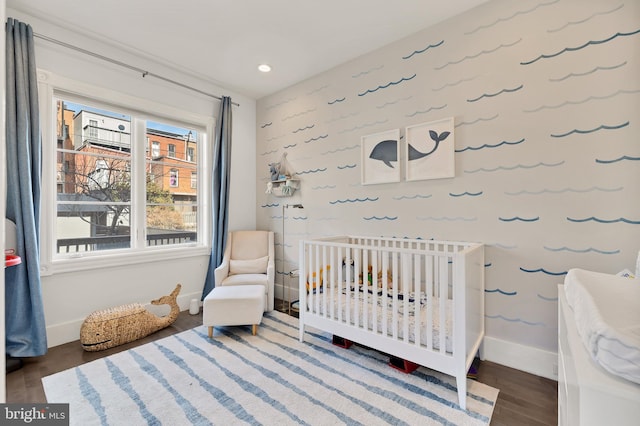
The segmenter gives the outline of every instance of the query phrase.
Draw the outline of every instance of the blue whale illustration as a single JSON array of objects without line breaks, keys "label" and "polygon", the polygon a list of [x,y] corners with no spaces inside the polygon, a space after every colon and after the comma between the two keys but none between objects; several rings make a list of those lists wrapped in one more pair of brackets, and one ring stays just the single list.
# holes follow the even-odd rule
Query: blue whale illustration
[{"label": "blue whale illustration", "polygon": [[[397,154],[397,140],[385,140],[380,142],[374,147],[369,156],[372,159],[381,161],[390,168],[395,168],[391,163],[392,162],[398,161]],[[417,150],[410,143],[408,146],[408,160],[410,161],[419,159],[428,156],[437,150],[441,141],[445,140],[450,134],[449,130],[439,134],[431,129],[429,132],[431,138],[435,143],[433,149],[425,153]]]},{"label": "blue whale illustration", "polygon": [[391,168],[395,168],[390,162],[398,161],[397,154],[397,140],[385,140],[380,142],[374,147],[369,156],[369,158],[382,161],[386,165]]}]

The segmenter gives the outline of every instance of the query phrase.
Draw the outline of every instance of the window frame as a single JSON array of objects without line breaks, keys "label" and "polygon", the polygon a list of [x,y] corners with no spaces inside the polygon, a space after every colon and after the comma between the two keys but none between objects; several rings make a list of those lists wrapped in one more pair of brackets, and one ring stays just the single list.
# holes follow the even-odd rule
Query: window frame
[{"label": "window frame", "polygon": [[[215,118],[194,113],[164,104],[66,78],[44,70],[37,70],[43,148],[41,202],[41,248],[41,274],[45,276],[68,272],[158,261],[209,254],[211,249],[211,231],[209,183],[203,181],[197,189],[198,241],[192,243],[160,246],[147,246],[146,238],[146,188],[139,182],[145,182],[145,166],[147,145],[146,123],[151,121],[192,128],[198,132],[198,160],[196,172],[204,176],[211,168],[209,143],[213,139]],[[131,231],[133,247],[126,249],[115,249],[102,252],[74,253],[64,257],[56,256],[56,225],[57,175],[56,160],[57,156],[56,131],[56,112],[55,99],[60,97],[74,102],[99,103],[106,107],[131,115],[132,150],[132,161],[136,163],[132,177],[139,185],[132,186]]]},{"label": "window frame", "polygon": [[[171,168],[169,171],[169,187],[174,188],[179,188],[179,170],[176,168]],[[175,174],[175,178],[174,180],[174,176]]]}]

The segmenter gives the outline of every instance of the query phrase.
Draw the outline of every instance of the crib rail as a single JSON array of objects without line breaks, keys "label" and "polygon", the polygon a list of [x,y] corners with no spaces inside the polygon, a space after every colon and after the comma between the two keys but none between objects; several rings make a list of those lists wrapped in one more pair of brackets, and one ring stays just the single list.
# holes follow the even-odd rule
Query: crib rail
[{"label": "crib rail", "polygon": [[444,354],[453,354],[457,335],[462,336],[464,324],[456,324],[455,306],[456,300],[464,304],[464,295],[454,295],[454,282],[457,271],[452,266],[457,258],[473,247],[472,243],[464,243],[365,237],[334,237],[301,242],[300,296],[301,300],[301,315],[314,316],[367,333]]}]

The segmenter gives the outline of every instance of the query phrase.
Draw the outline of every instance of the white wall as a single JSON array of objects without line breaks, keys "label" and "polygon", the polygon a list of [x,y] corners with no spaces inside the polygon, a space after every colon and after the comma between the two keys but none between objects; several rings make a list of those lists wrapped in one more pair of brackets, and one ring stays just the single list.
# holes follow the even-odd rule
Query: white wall
[{"label": "white wall", "polygon": [[[131,302],[146,302],[170,292],[179,281],[183,286],[179,302],[183,310],[188,308],[189,299],[200,297],[208,263],[208,256],[124,266],[116,268],[43,276],[42,283],[49,347],[78,339],[80,326],[85,317],[94,310]],[[138,67],[216,95],[228,95],[241,106],[233,106],[233,139],[229,229],[255,229],[255,171],[246,167],[246,158],[252,163],[255,156],[255,101],[224,89],[139,57],[128,54],[121,49],[97,41],[24,14],[8,9],[7,16],[13,17],[31,25],[35,32]],[[36,38],[36,60],[38,68],[66,77],[140,98],[184,109],[197,114],[213,116],[218,114],[219,101],[149,77],[144,78],[136,73],[118,66]]]},{"label": "white wall", "polygon": [[[485,354],[491,360],[553,378],[557,347],[557,286],[568,269],[578,267],[612,273],[634,266],[640,239],[640,177],[638,135],[640,131],[640,3],[614,0],[509,1],[496,0],[258,101],[257,114],[258,225],[275,231],[281,244],[282,203],[303,203],[305,210],[287,210],[285,272],[297,267],[297,239],[334,234],[377,235],[475,241],[486,243],[486,327]],[[361,186],[361,136],[400,128],[402,146],[405,127],[450,117],[455,118],[455,178]],[[277,161],[284,151],[301,180],[301,189],[286,200],[263,194],[271,162]]]}]

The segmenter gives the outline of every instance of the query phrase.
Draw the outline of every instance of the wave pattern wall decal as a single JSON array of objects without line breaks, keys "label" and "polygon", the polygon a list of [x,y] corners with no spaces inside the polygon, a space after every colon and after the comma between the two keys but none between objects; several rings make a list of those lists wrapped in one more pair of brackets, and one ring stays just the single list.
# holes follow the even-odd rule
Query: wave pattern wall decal
[{"label": "wave pattern wall decal", "polygon": [[495,47],[486,50],[482,50],[475,54],[465,56],[460,59],[448,62],[443,65],[433,68],[436,70],[441,70],[451,65],[457,65],[469,60],[477,58],[484,55],[495,53],[501,49],[510,47],[514,46],[522,41],[521,38],[513,42],[499,45]]},{"label": "wave pattern wall decal", "polygon": [[533,274],[536,273],[542,273],[553,276],[559,276],[566,275],[567,271],[556,272],[552,272],[547,270],[543,268],[532,269],[528,269],[521,267],[519,269],[524,272]]},{"label": "wave pattern wall decal", "polygon": [[361,97],[371,93],[375,93],[376,91],[384,89],[400,84],[404,82],[409,81],[415,78],[417,74],[414,73],[412,76],[408,77],[403,77],[400,79],[396,81],[392,81],[384,85],[380,85],[373,89],[369,89],[357,95]]},{"label": "wave pattern wall decal", "polygon": [[346,100],[346,97],[342,97],[342,98],[337,99],[328,102],[328,105],[332,105],[343,102]]},{"label": "wave pattern wall decal", "polygon": [[477,74],[476,76],[460,79],[456,81],[450,83],[446,83],[445,85],[432,89],[432,90],[436,92],[445,89],[454,87],[462,83],[473,81],[474,79],[478,78]]},{"label": "wave pattern wall decal", "polygon": [[537,297],[542,300],[549,302],[556,302],[558,301],[558,297],[546,297],[540,294],[537,294]]},{"label": "wave pattern wall decal", "polygon": [[538,112],[544,109],[557,109],[569,105],[579,105],[594,100],[602,100],[611,98],[620,94],[635,94],[640,93],[640,90],[619,90],[616,92],[608,95],[600,96],[590,96],[584,99],[577,101],[566,101],[558,104],[552,105],[543,105],[539,107],[532,109],[526,109],[522,111],[528,113],[534,112]]},{"label": "wave pattern wall decal", "polygon": [[587,218],[576,218],[566,217],[567,221],[578,223],[591,222],[595,222],[603,224],[625,223],[627,224],[638,225],[640,224],[640,220],[633,220],[622,217],[615,219],[604,219],[592,216]]},{"label": "wave pattern wall decal", "polygon": [[518,141],[511,142],[507,141],[503,141],[497,144],[484,144],[480,146],[476,147],[469,146],[462,149],[455,150],[456,153],[459,153],[467,151],[476,151],[488,148],[498,148],[502,146],[509,145],[518,145],[526,141],[525,140],[524,138],[523,138]]},{"label": "wave pattern wall decal", "polygon": [[354,113],[347,114],[343,114],[337,117],[332,118],[325,121],[325,124],[330,124],[339,121],[349,119],[358,115],[360,113],[356,112],[352,112]]},{"label": "wave pattern wall decal", "polygon": [[427,50],[435,48],[440,46],[444,44],[444,39],[439,42],[434,44],[431,44],[424,48],[420,50],[416,50],[414,51],[410,54],[406,56],[403,56],[402,59],[406,60],[412,58],[413,56],[421,54],[427,51]]},{"label": "wave pattern wall decal", "polygon": [[471,35],[479,31],[490,28],[500,23],[508,22],[514,18],[519,16],[528,14],[535,11],[541,7],[552,5],[558,2],[560,0],[554,0],[549,2],[539,4],[531,8],[522,11],[518,11],[510,15],[496,20],[489,24],[481,25],[470,31],[465,33],[465,35]]},{"label": "wave pattern wall decal", "polygon": [[508,292],[500,289],[498,288],[494,289],[485,289],[485,292],[488,293],[497,293],[506,296],[515,296],[519,293],[516,291]]},{"label": "wave pattern wall decal", "polygon": [[522,84],[512,89],[506,88],[494,93],[486,93],[479,96],[475,98],[469,99],[467,99],[467,102],[476,102],[484,98],[490,98],[498,96],[505,93],[511,93],[516,92],[522,89],[525,86]]},{"label": "wave pattern wall decal", "polygon": [[626,37],[635,35],[640,33],[640,29],[634,31],[628,32],[618,32],[611,36],[605,39],[599,40],[591,40],[581,45],[574,47],[567,47],[555,53],[549,54],[543,54],[531,60],[527,61],[521,62],[521,65],[529,65],[534,63],[542,59],[549,59],[554,58],[568,52],[575,52],[590,46],[602,44],[607,43],[619,37]]},{"label": "wave pattern wall decal", "polygon": [[505,218],[502,217],[498,217],[499,220],[503,222],[536,222],[540,220],[539,216],[528,218],[524,218],[517,216],[513,217]]},{"label": "wave pattern wall decal", "polygon": [[422,114],[426,114],[432,111],[439,110],[441,110],[447,107],[447,104],[443,104],[445,105],[431,107],[425,110],[419,110],[412,113],[406,114],[406,117],[414,117],[417,115]]},{"label": "wave pattern wall decal", "polygon": [[520,323],[531,326],[544,326],[546,325],[542,322],[538,322],[528,321],[521,318],[511,318],[501,315],[485,315],[486,318],[493,319],[498,319],[514,323]]},{"label": "wave pattern wall decal", "polygon": [[629,125],[629,121],[616,125],[608,126],[604,124],[592,129],[582,130],[578,129],[574,129],[565,133],[557,134],[552,134],[549,136],[556,138],[560,138],[568,136],[574,134],[587,134],[597,132],[601,130],[617,130],[625,127]]},{"label": "wave pattern wall decal", "polygon": [[291,115],[287,116],[283,118],[282,119],[283,122],[291,119],[300,117],[301,116],[306,115],[310,113],[314,112],[318,109],[317,108],[313,108],[308,110]]},{"label": "wave pattern wall decal", "polygon": [[505,192],[506,195],[516,196],[523,195],[534,195],[553,194],[576,193],[586,193],[598,191],[605,192],[617,192],[623,190],[624,187],[609,188],[592,187],[583,189],[575,188],[551,189],[543,189],[535,191],[522,190],[515,192]]},{"label": "wave pattern wall decal", "polygon": [[505,171],[512,171],[518,169],[533,169],[541,167],[557,167],[563,165],[566,161],[561,161],[556,163],[546,163],[542,162],[534,164],[529,165],[525,164],[519,164],[512,166],[500,166],[493,168],[481,168],[469,171],[465,170],[464,173],[490,172]]},{"label": "wave pattern wall decal", "polygon": [[370,69],[351,76],[354,79],[356,79],[369,74],[373,72],[382,70],[384,67],[384,65],[379,65],[381,66],[370,68]]},{"label": "wave pattern wall decal", "polygon": [[364,124],[349,128],[339,131],[338,134],[342,134],[364,129],[370,127],[378,126],[379,125],[388,122],[387,118],[384,120],[379,120],[374,122],[364,123]]},{"label": "wave pattern wall decal", "polygon": [[585,23],[596,17],[601,16],[607,15],[615,12],[619,10],[624,7],[624,3],[610,9],[601,12],[597,12],[593,13],[587,17],[579,20],[574,21],[570,21],[563,25],[557,28],[549,29],[548,32],[553,33],[561,31],[569,27]]},{"label": "wave pattern wall decal", "polygon": [[618,158],[610,160],[596,159],[596,163],[603,164],[610,164],[617,163],[623,161],[640,161],[640,157],[634,157],[625,155]]},{"label": "wave pattern wall decal", "polygon": [[293,134],[305,131],[311,129],[315,127],[315,124],[312,124],[292,131]]},{"label": "wave pattern wall decal", "polygon": [[326,139],[328,136],[328,134],[324,134],[324,135],[319,136],[308,139],[304,141],[304,143],[308,143],[315,142],[322,139]]},{"label": "wave pattern wall decal", "polygon": [[479,219],[476,217],[461,217],[463,216],[448,217],[444,216],[438,217],[428,216],[430,217],[416,217],[417,220],[425,221],[448,222],[473,222]]},{"label": "wave pattern wall decal", "polygon": [[384,216],[380,217],[376,216],[371,216],[367,217],[363,217],[364,220],[369,221],[373,220],[376,221],[394,221],[398,219],[398,216]]},{"label": "wave pattern wall decal", "polygon": [[499,113],[489,117],[480,117],[474,120],[470,121],[462,121],[455,125],[456,128],[463,126],[472,125],[476,124],[480,122],[486,122],[494,120],[499,117]]},{"label": "wave pattern wall decal", "polygon": [[297,173],[297,174],[302,175],[309,174],[313,174],[317,173],[326,172],[327,170],[326,166],[325,168],[320,168],[305,170],[298,172]]},{"label": "wave pattern wall decal", "polygon": [[374,202],[379,200],[379,197],[373,198],[366,197],[368,198],[358,199],[360,198],[352,199],[340,199],[333,201],[329,201],[329,204],[336,204],[355,203]]},{"label": "wave pattern wall decal", "polygon": [[407,97],[396,99],[392,101],[387,101],[381,105],[376,106],[377,109],[381,109],[398,104],[400,102],[408,101],[409,100],[413,98],[413,96],[407,96]]},{"label": "wave pattern wall decal", "polygon": [[475,192],[476,193],[466,192],[466,191],[462,193],[449,193],[449,196],[455,198],[468,196],[472,197],[476,197],[482,195],[483,193],[483,191]]},{"label": "wave pattern wall decal", "polygon": [[324,152],[321,153],[321,155],[326,155],[344,152],[347,151],[356,149],[360,149],[360,145],[354,145],[350,146],[338,148]]},{"label": "wave pattern wall decal", "polygon": [[624,66],[627,65],[627,60],[617,65],[607,66],[598,66],[588,71],[581,72],[577,73],[570,73],[558,78],[550,78],[549,81],[552,82],[561,82],[567,79],[575,77],[582,77],[590,75],[595,73],[599,71],[608,71],[615,70]]},{"label": "wave pattern wall decal", "polygon": [[432,197],[432,195],[430,194],[424,195],[418,194],[410,196],[406,195],[396,196],[393,197],[394,200],[408,200],[423,199],[427,199]]},{"label": "wave pattern wall decal", "polygon": [[557,252],[567,251],[568,252],[585,254],[586,253],[595,253],[607,255],[612,255],[621,253],[619,249],[613,250],[604,250],[598,249],[591,247],[584,249],[577,249],[564,246],[565,247],[560,247],[556,248],[544,246],[543,248],[548,251]]},{"label": "wave pattern wall decal", "polygon": [[337,165],[336,167],[338,170],[353,169],[357,167],[357,164],[347,164],[345,165]]}]

